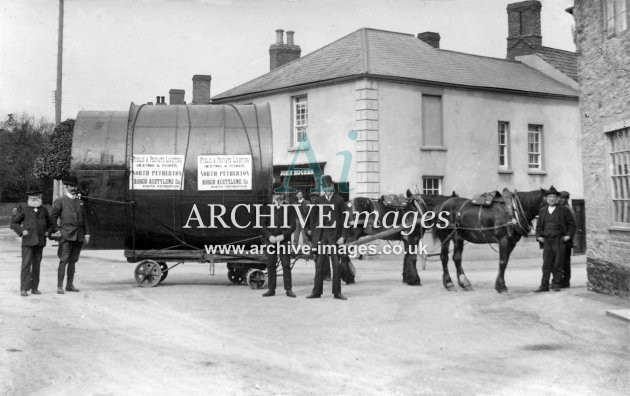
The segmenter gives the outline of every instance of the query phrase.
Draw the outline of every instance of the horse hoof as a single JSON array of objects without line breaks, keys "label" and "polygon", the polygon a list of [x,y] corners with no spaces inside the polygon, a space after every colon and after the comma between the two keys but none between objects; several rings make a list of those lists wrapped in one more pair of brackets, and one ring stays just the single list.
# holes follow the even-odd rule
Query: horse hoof
[{"label": "horse hoof", "polygon": [[445,288],[449,291],[453,291],[455,289],[454,284],[455,283],[450,282],[446,284],[445,283]]},{"label": "horse hoof", "polygon": [[497,292],[501,294],[501,293],[505,293],[509,291],[508,290],[507,287],[503,286],[504,287],[497,287],[495,288]]},{"label": "horse hoof", "polygon": [[472,291],[474,290],[472,286],[470,285],[466,285],[461,288],[465,291]]},{"label": "horse hoof", "polygon": [[421,285],[421,283],[419,279],[409,282],[404,282],[408,285],[412,286],[416,286]]}]

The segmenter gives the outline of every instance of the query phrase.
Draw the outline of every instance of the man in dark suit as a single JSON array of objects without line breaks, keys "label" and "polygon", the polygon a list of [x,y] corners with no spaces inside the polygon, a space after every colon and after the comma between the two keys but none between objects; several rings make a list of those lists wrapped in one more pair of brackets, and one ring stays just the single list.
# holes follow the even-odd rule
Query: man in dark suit
[{"label": "man in dark suit", "polygon": [[79,258],[80,252],[84,243],[88,244],[90,240],[90,234],[86,208],[78,193],[78,181],[76,176],[72,175],[62,180],[65,192],[63,196],[54,201],[51,215],[54,223],[59,219],[59,228],[61,233],[58,250],[58,255],[59,259],[57,293],[64,295],[63,282],[67,267],[67,274],[66,291],[75,292],[79,291],[74,285],[75,265]]},{"label": "man in dark suit", "polygon": [[[563,266],[563,276],[560,285],[561,288],[570,288],[571,268],[571,259],[573,244],[573,237],[571,239],[565,242],[565,254]],[[570,193],[566,191],[561,191],[560,193],[559,206],[564,206],[569,209],[574,220],[577,225],[575,213],[573,209],[568,202],[570,197]]]},{"label": "man in dark suit", "polygon": [[347,210],[344,200],[339,195],[335,194],[334,185],[331,176],[327,175],[323,177],[324,185],[324,194],[315,200],[313,209],[309,218],[309,231],[311,235],[311,239],[312,247],[318,250],[316,261],[316,268],[313,292],[306,298],[320,298],[323,292],[323,284],[325,267],[328,263],[329,256],[332,263],[332,290],[335,299],[348,300],[341,292],[341,281],[338,256],[336,250],[337,246],[344,243],[343,233],[344,225],[344,214]]},{"label": "man in dark suit", "polygon": [[284,200],[284,193],[274,190],[283,188],[281,184],[275,184],[273,194],[273,204],[270,206],[266,216],[262,220],[262,230],[267,246],[267,257],[268,291],[261,296],[266,297],[275,295],[277,272],[276,273],[277,262],[279,257],[282,266],[284,287],[287,296],[293,298],[297,297],[292,290],[292,282],[290,256],[291,236],[295,228],[296,222],[293,207],[289,206]]},{"label": "man in dark suit", "polygon": [[553,186],[545,192],[547,205],[540,210],[536,228],[536,239],[543,245],[543,265],[542,270],[543,274],[540,287],[535,292],[544,292],[549,291],[549,285],[550,275],[553,274],[551,286],[553,291],[560,291],[560,283],[562,279],[565,254],[565,243],[573,238],[576,229],[576,225],[573,216],[567,207],[562,205],[557,205],[559,193]]},{"label": "man in dark suit", "polygon": [[20,289],[22,296],[28,296],[28,290],[31,290],[32,294],[41,294],[38,289],[40,274],[40,265],[42,258],[43,249],[46,244],[46,240],[47,236],[55,231],[55,224],[45,206],[42,206],[42,190],[32,186],[27,193],[27,204],[21,204],[13,209],[10,227],[22,238],[21,246],[22,252],[21,280]]}]

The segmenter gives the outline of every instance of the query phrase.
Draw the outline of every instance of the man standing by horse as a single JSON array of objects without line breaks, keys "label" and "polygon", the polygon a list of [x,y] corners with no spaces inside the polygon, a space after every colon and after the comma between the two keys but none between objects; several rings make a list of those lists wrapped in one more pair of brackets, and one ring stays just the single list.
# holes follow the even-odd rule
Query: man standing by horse
[{"label": "man standing by horse", "polygon": [[549,291],[549,282],[551,274],[553,274],[551,289],[554,291],[560,291],[564,264],[566,243],[573,238],[576,228],[575,220],[569,209],[563,205],[558,205],[559,192],[552,186],[549,190],[545,191],[547,205],[540,210],[536,230],[536,239],[542,244],[543,252],[543,261],[541,286],[535,292],[544,292]]},{"label": "man standing by horse", "polygon": [[328,264],[329,256],[332,263],[332,290],[335,299],[348,300],[341,292],[341,279],[339,261],[336,248],[344,243],[344,238],[342,234],[344,227],[344,215],[346,208],[343,198],[335,193],[334,184],[331,177],[328,175],[323,176],[324,188],[324,194],[315,200],[313,210],[309,218],[309,229],[312,239],[312,247],[318,250],[316,261],[316,268],[313,292],[305,298],[320,298],[323,292],[323,285],[325,268]]}]

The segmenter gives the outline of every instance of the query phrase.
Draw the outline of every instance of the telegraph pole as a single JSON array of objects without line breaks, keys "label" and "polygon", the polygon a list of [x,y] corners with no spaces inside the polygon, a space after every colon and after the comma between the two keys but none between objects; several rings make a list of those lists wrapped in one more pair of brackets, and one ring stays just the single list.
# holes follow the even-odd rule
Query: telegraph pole
[{"label": "telegraph pole", "polygon": [[55,124],[58,125],[61,123],[61,116],[62,94],[62,69],[63,47],[63,27],[64,5],[64,0],[59,0],[59,16],[58,39],[57,69],[57,82],[55,94]]}]

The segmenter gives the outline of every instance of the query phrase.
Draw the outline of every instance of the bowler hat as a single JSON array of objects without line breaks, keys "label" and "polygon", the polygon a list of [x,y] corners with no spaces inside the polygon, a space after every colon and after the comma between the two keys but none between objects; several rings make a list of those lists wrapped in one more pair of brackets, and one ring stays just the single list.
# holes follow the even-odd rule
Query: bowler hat
[{"label": "bowler hat", "polygon": [[568,199],[570,196],[569,192],[567,191],[561,191],[560,194],[560,198]]},{"label": "bowler hat", "polygon": [[544,195],[545,196],[551,195],[555,195],[558,196],[559,194],[559,192],[555,189],[556,188],[552,185],[549,190],[545,190]]},{"label": "bowler hat", "polygon": [[43,190],[37,185],[30,185],[27,189],[26,194],[27,196],[43,194]]},{"label": "bowler hat", "polygon": [[62,179],[62,183],[65,185],[69,185],[76,186],[78,185],[78,180],[76,176],[74,175],[68,175]]}]

